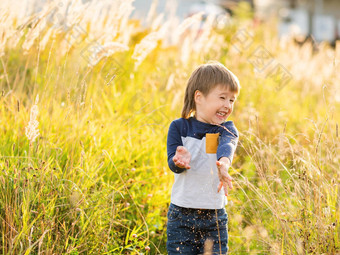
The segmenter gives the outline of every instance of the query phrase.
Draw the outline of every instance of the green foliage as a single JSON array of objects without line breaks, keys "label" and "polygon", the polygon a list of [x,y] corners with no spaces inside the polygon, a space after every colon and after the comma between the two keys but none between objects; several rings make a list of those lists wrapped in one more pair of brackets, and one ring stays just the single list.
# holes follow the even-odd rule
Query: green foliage
[{"label": "green foliage", "polygon": [[[67,50],[61,50],[66,36],[62,33],[50,38],[44,49],[40,49],[37,41],[27,54],[23,54],[22,41],[15,47],[9,47],[1,58],[0,124],[0,237],[0,254],[165,254],[167,208],[169,204],[173,175],[167,166],[166,149],[167,128],[172,120],[179,117],[186,81],[194,67],[211,58],[221,61],[240,78],[242,89],[232,117],[241,134],[240,141],[231,172],[235,181],[235,189],[231,191],[227,208],[229,219],[230,251],[234,254],[334,254],[339,251],[339,134],[339,101],[333,99],[337,82],[337,72],[327,72],[321,67],[335,51],[322,44],[318,53],[312,54],[310,45],[298,46],[290,42],[282,51],[279,41],[273,39],[272,26],[249,27],[245,21],[246,30],[254,35],[252,45],[241,52],[232,51],[233,39],[239,28],[234,24],[224,30],[212,31],[212,35],[222,39],[220,47],[213,47],[206,53],[192,54],[187,63],[180,61],[181,45],[167,46],[160,43],[136,69],[132,49],[105,57],[93,66],[89,66],[80,53],[86,43],[83,41]],[[248,60],[255,48],[261,45],[268,49],[276,60],[289,69],[294,79],[280,88],[267,74],[254,71],[254,67]],[[37,118],[40,135],[34,142],[28,141],[24,131],[37,96],[39,112]],[[130,40],[131,49],[148,33],[138,25]],[[320,82],[315,82],[313,77],[298,71],[308,68],[309,62],[322,72],[314,76],[321,76]],[[237,25],[249,16],[247,5],[239,5]],[[294,64],[285,55],[293,57],[300,54],[300,62]]]}]

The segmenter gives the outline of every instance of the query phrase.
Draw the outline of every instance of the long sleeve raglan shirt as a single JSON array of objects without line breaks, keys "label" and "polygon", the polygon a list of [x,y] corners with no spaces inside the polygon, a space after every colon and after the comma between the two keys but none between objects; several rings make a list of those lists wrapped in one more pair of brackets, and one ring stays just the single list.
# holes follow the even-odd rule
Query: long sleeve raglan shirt
[{"label": "long sleeve raglan shirt", "polygon": [[[168,163],[169,167],[175,174],[175,181],[172,188],[171,201],[175,205],[187,208],[216,209],[220,209],[224,207],[226,203],[223,187],[220,192],[217,192],[219,181],[217,170],[216,161],[223,157],[229,158],[231,163],[238,141],[238,132],[232,121],[225,122],[220,125],[215,125],[199,121],[193,116],[188,119],[182,118],[175,120],[170,124],[167,141]],[[177,146],[183,146],[191,153],[190,169],[186,169],[178,167],[174,164],[173,158],[176,152]]]}]

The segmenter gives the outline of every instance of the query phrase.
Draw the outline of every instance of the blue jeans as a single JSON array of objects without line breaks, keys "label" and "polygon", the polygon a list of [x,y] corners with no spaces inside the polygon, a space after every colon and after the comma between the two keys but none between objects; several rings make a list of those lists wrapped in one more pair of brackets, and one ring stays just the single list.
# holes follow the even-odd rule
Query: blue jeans
[{"label": "blue jeans", "polygon": [[207,239],[211,240],[213,254],[226,254],[228,250],[228,230],[227,232],[228,217],[224,208],[220,209],[197,209],[185,208],[170,204],[167,216],[168,217],[167,230],[167,250],[169,255],[178,254],[192,255],[203,254],[204,252],[204,246]]}]

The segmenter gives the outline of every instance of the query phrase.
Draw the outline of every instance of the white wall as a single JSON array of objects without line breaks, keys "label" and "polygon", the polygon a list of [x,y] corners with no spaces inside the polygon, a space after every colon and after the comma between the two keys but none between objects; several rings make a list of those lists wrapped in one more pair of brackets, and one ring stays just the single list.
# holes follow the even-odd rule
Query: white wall
[{"label": "white wall", "polygon": [[[181,18],[185,18],[189,14],[191,6],[202,1],[198,0],[159,0],[157,1],[158,3],[157,12],[166,12],[164,11],[169,9],[165,7],[168,5],[166,4],[168,4],[172,6],[177,5],[176,12],[177,16]],[[136,8],[133,15],[135,15],[138,17],[142,17],[146,15],[153,1],[154,0],[135,0],[134,3],[135,8]],[[210,1],[205,1],[208,2],[212,3],[216,3],[219,1],[215,0],[208,0]]]}]

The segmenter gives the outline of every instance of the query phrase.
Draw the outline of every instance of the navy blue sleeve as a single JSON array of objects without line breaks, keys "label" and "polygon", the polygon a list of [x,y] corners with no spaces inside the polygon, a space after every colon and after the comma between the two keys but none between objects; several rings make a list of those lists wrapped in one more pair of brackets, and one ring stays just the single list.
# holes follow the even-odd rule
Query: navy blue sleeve
[{"label": "navy blue sleeve", "polygon": [[222,128],[221,126],[222,132],[221,130],[221,135],[219,139],[219,143],[217,151],[217,157],[218,161],[221,157],[225,157],[229,158],[230,162],[232,162],[233,158],[237,145],[239,137],[238,132],[233,122],[229,121],[225,123],[224,124]]},{"label": "navy blue sleeve", "polygon": [[185,170],[187,170],[185,168],[181,168],[175,165],[173,158],[176,152],[177,147],[179,146],[183,146],[180,129],[179,128],[176,123],[176,121],[173,121],[170,125],[167,138],[167,147],[168,163],[170,170],[174,172],[175,173],[181,173]]}]

